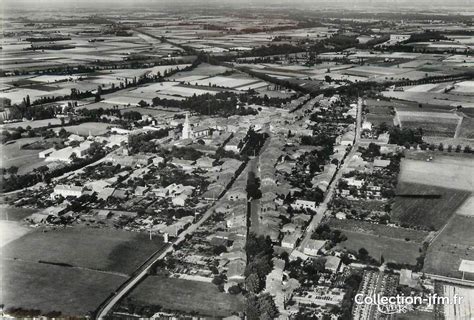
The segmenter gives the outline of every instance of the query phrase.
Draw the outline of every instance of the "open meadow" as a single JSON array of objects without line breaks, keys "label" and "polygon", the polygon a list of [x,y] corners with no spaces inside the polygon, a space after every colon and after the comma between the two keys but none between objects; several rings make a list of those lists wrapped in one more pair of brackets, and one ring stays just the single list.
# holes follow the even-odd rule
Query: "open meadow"
[{"label": "open meadow", "polygon": [[333,229],[341,230],[343,234],[347,237],[347,240],[338,244],[337,247],[346,249],[357,253],[359,249],[364,248],[368,251],[370,256],[379,261],[383,255],[385,262],[390,262],[403,264],[416,265],[416,260],[420,254],[419,250],[424,239],[428,236],[427,232],[405,229],[373,224],[354,220],[341,220],[331,219],[329,225]]},{"label": "open meadow", "polygon": [[[474,260],[474,218],[458,215],[454,215],[447,225],[435,239],[428,249],[426,257],[423,271],[429,273],[452,277],[461,278],[463,273],[458,270],[462,259],[469,260]],[[473,274],[466,274],[466,279],[474,280]]]},{"label": "open meadow", "polygon": [[[430,155],[426,154],[425,159],[419,159],[407,158],[402,160],[399,181],[409,183],[415,183],[440,187],[467,191],[472,192],[474,188],[474,163],[472,156],[466,156]],[[433,158],[429,161],[425,161],[429,156]],[[423,156],[422,152],[418,155]]]},{"label": "open meadow", "polygon": [[[105,134],[108,130],[108,129],[111,125],[107,123],[95,122],[85,122],[87,123],[82,123],[78,125],[68,126],[63,127],[66,131],[75,134],[83,136],[89,136],[89,134],[93,135],[93,136]],[[62,129],[61,128],[55,128],[54,131],[58,131]]]},{"label": "open meadow", "polygon": [[415,151],[406,153],[406,158],[402,159],[395,201],[392,207],[391,219],[400,225],[429,230],[438,230],[444,226],[448,220],[454,213],[472,194],[474,181],[474,167],[471,156],[462,154],[441,154],[434,152]]},{"label": "open meadow", "polygon": [[160,305],[165,310],[175,310],[187,313],[196,313],[202,316],[225,317],[240,312],[243,308],[243,296],[239,295],[233,295],[219,291],[216,285],[211,283],[158,276],[148,276],[143,282],[130,293],[129,297],[138,304],[149,305]]},{"label": "open meadow", "polygon": [[38,155],[42,149],[27,149],[23,146],[30,144],[44,140],[40,137],[35,137],[33,138],[24,138],[12,141],[6,144],[0,145],[0,149],[1,159],[0,164],[1,168],[7,169],[13,166],[18,167],[18,174],[23,174],[27,173],[40,166],[44,164],[44,159],[40,159]]},{"label": "open meadow", "polygon": [[459,207],[470,197],[471,193],[466,190],[453,189],[414,183],[399,182],[397,186],[397,196],[392,207],[391,220],[400,225],[418,229],[431,230],[438,230],[443,227],[456,210]]},{"label": "open meadow", "polygon": [[127,274],[132,272],[154,252],[164,247],[160,238],[149,240],[148,235],[144,234],[108,229],[96,229],[80,227],[52,230],[37,230],[11,242],[3,248],[3,259],[17,259],[35,263],[39,261],[54,263],[60,263],[83,268]]},{"label": "open meadow", "polygon": [[398,119],[402,128],[408,128],[416,130],[418,128],[423,128],[423,135],[447,137],[454,137],[457,126],[462,118],[454,114],[445,112],[424,112],[402,111],[397,111],[396,119]]},{"label": "open meadow", "polygon": [[[26,262],[18,260],[2,259],[1,267],[2,277],[2,294],[0,304],[4,304],[4,310],[19,308],[26,310],[38,310],[43,313],[56,311],[65,316],[73,316],[82,317],[89,312],[94,311],[103,300],[126,280],[124,276],[101,272],[34,262]],[[53,245],[50,249],[55,250]]]}]

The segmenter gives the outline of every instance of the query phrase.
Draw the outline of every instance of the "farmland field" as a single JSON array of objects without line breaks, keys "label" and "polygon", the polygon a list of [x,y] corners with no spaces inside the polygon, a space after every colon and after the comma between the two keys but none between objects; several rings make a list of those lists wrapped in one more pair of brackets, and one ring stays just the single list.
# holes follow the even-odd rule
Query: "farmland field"
[{"label": "farmland field", "polygon": [[444,305],[444,312],[446,319],[455,320],[463,320],[471,318],[474,314],[474,289],[467,287],[456,286],[445,284],[443,286],[443,296],[450,298],[450,301],[453,301],[454,296],[457,295],[463,297],[463,298],[460,304],[448,304]]},{"label": "farmland field", "polygon": [[[474,163],[471,157],[440,155],[441,156],[433,155],[431,162],[419,159],[402,159],[399,180],[400,182],[415,183],[453,189],[464,190],[471,192],[474,190],[474,182],[472,178],[474,175]],[[425,153],[419,153],[422,157]],[[425,159],[428,155],[426,152]]]},{"label": "farmland field", "polygon": [[397,194],[412,195],[439,195],[439,198],[407,197],[401,197],[397,196],[392,207],[391,217],[392,221],[400,225],[429,230],[437,230],[443,227],[447,221],[471,194],[469,191],[452,189],[415,183],[399,182],[397,189]]},{"label": "farmland field", "polygon": [[474,139],[474,118],[472,118],[464,117],[461,123],[458,137],[463,138],[470,139]]},{"label": "farmland field", "polygon": [[[368,251],[370,256],[379,261],[382,255],[386,262],[391,262],[405,264],[416,265],[416,260],[420,255],[419,251],[421,244],[427,233],[397,228],[393,228],[385,226],[372,226],[371,224],[362,222],[345,220],[343,221],[337,221],[333,219],[329,224],[332,228],[341,230],[348,239],[338,244],[337,247],[346,249],[356,252],[363,247]],[[408,242],[405,238],[409,239]]]},{"label": "farmland field", "polygon": [[472,195],[466,200],[463,203],[458,209],[456,212],[456,214],[464,216],[474,217],[474,195],[470,194]]},{"label": "farmland field", "polygon": [[0,248],[4,247],[4,246],[13,241],[21,237],[32,230],[27,227],[22,225],[17,221],[12,221],[0,220]]},{"label": "farmland field", "polygon": [[215,284],[210,283],[157,276],[149,276],[133,290],[129,296],[131,299],[145,305],[160,305],[166,310],[175,310],[185,312],[196,312],[201,315],[208,316],[217,316],[222,317],[229,316],[234,312],[240,312],[243,308],[243,297],[220,292]]},{"label": "farmland field", "polygon": [[[474,260],[474,233],[471,231],[474,230],[474,218],[457,215],[454,215],[447,225],[431,245],[428,250],[424,266],[424,272],[431,273],[447,276],[460,278],[462,274],[458,269],[462,259],[469,260]],[[474,280],[473,275],[466,274],[466,279]]]},{"label": "farmland field", "polygon": [[33,263],[3,259],[1,266],[2,270],[2,295],[0,303],[4,305],[4,309],[19,307],[30,310],[35,309],[45,313],[59,310],[63,315],[82,316],[96,309],[101,302],[122,283],[127,279],[123,276],[101,272],[71,268],[39,263]]},{"label": "farmland field", "polygon": [[58,118],[50,118],[52,119],[47,119],[28,121],[17,122],[15,123],[2,124],[0,128],[8,130],[11,129],[15,129],[19,127],[21,127],[24,129],[29,126],[34,129],[36,128],[47,127],[50,125],[60,125],[62,121]]},{"label": "farmland field", "polygon": [[107,229],[94,229],[77,227],[45,231],[37,230],[11,242],[3,248],[3,257],[11,259],[16,258],[34,263],[40,261],[69,264],[75,267],[82,267],[96,270],[111,271],[121,273],[131,273],[155,251],[163,247],[162,241],[158,239],[150,241],[147,235],[143,234]]},{"label": "farmland field", "polygon": [[24,138],[17,140],[13,141],[12,143],[0,145],[1,161],[0,163],[2,168],[8,168],[12,166],[18,167],[18,174],[22,174],[30,172],[33,169],[40,166],[44,163],[44,159],[39,158],[38,154],[41,150],[26,149],[22,149],[22,146],[43,140],[39,136],[34,138]]},{"label": "farmland field", "polygon": [[9,206],[2,204],[0,206],[0,220],[17,221],[19,221],[34,213],[38,211],[37,209],[23,208]]},{"label": "farmland field", "polygon": [[383,236],[392,238],[397,239],[401,239],[405,240],[407,237],[411,241],[421,243],[425,240],[428,235],[428,232],[402,228],[391,227],[386,225],[370,223],[354,220],[345,220],[331,219],[329,225],[333,228],[337,228],[337,229],[364,233],[379,236]]},{"label": "farmland field", "polygon": [[[78,125],[70,126],[65,126],[64,129],[68,132],[75,134],[77,134],[83,136],[87,136],[90,134],[89,133],[95,136],[96,135],[101,135],[107,132],[108,131],[108,127],[112,126],[111,125],[107,123],[93,122],[86,122],[88,123],[83,123]],[[55,131],[59,131],[61,129],[57,128],[56,127]]]},{"label": "farmland field", "polygon": [[409,128],[413,129],[422,128],[424,135],[448,137],[454,137],[455,131],[460,119],[457,115],[451,113],[441,112],[423,112],[401,111],[397,111],[397,117],[400,121],[402,128]]}]

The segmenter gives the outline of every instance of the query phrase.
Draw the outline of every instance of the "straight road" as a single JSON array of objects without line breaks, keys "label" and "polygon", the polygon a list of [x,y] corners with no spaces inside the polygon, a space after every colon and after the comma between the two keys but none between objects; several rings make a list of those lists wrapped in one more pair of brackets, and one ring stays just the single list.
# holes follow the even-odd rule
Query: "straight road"
[{"label": "straight road", "polygon": [[[185,230],[164,250],[160,250],[156,252],[134,272],[132,276],[117,289],[98,309],[95,319],[105,319],[107,315],[118,302],[128,293],[142,280],[147,276],[148,272],[154,263],[165,258],[166,255],[174,250],[174,245],[178,245],[184,240],[186,236],[194,232],[207,220],[211,217],[214,212],[215,203],[208,209],[198,221],[190,226]],[[240,174],[247,174],[247,170],[244,169]]]},{"label": "straight road", "polygon": [[328,205],[334,195],[335,190],[338,183],[342,176],[343,172],[345,172],[347,168],[349,161],[358,149],[358,145],[360,138],[360,132],[362,116],[362,99],[358,98],[357,109],[356,123],[354,144],[350,151],[344,159],[344,162],[338,170],[328,188],[324,199],[322,203],[317,207],[316,212],[309,224],[304,233],[303,238],[299,246],[299,251],[303,251],[303,249],[306,244],[311,238],[311,236],[325,215],[328,208]]},{"label": "straight road", "polygon": [[198,221],[189,227],[178,236],[173,243],[168,246],[164,251],[159,250],[152,256],[140,267],[135,271],[134,275],[127,280],[117,291],[102,304],[95,318],[98,319],[105,319],[107,315],[115,305],[147,275],[151,267],[155,262],[165,258],[166,255],[174,250],[173,245],[177,245],[183,241],[188,234],[192,234],[200,226],[213,214],[214,206],[211,206]]}]

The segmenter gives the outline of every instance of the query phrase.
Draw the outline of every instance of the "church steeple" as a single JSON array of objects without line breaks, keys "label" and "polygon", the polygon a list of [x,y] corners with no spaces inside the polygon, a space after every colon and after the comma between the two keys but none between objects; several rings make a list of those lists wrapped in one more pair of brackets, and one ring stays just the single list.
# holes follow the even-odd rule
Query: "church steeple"
[{"label": "church steeple", "polygon": [[189,121],[188,112],[186,112],[185,118],[185,122],[184,122],[182,131],[182,135],[181,139],[187,139],[192,138],[192,130],[190,126]]}]

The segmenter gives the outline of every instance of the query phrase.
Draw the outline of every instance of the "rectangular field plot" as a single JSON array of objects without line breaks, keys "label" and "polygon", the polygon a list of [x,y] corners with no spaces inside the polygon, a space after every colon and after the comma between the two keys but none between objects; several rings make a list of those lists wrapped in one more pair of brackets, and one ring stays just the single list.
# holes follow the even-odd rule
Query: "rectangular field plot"
[{"label": "rectangular field plot", "polygon": [[[83,136],[88,136],[89,134],[96,135],[101,135],[106,133],[111,125],[107,123],[91,122],[86,122],[88,123],[83,123],[78,125],[70,126],[65,126],[64,129],[68,132],[75,134],[77,134]],[[58,128],[53,130],[58,131],[61,130]]]},{"label": "rectangular field plot", "polygon": [[469,191],[445,188],[414,183],[400,182],[397,187],[397,194],[405,196],[397,196],[392,207],[391,217],[392,221],[400,225],[418,229],[431,230],[438,230],[444,226],[448,220],[463,203],[469,198],[471,193]]},{"label": "rectangular field plot", "polygon": [[79,227],[46,231],[37,230],[7,244],[3,249],[3,259],[17,259],[35,263],[39,261],[65,264],[77,267],[128,274],[132,272],[154,252],[163,247],[163,242],[159,239],[149,240],[148,235],[124,231],[105,229],[92,229]]},{"label": "rectangular field plot", "polygon": [[173,310],[190,313],[195,312],[202,316],[225,317],[239,312],[243,310],[243,296],[224,293],[219,291],[216,285],[211,283],[156,276],[149,276],[133,290],[129,296],[132,300],[144,305],[160,305],[165,310]]},{"label": "rectangular field plot", "polygon": [[416,260],[420,255],[419,251],[421,244],[427,233],[404,229],[385,226],[376,226],[369,223],[347,220],[341,221],[337,221],[333,219],[329,224],[331,228],[341,230],[343,234],[347,237],[347,240],[340,243],[337,246],[357,253],[359,249],[364,248],[368,251],[370,256],[379,261],[383,255],[385,262],[390,262],[403,264],[416,265]]},{"label": "rectangular field plot", "polygon": [[444,305],[444,311],[445,319],[456,320],[460,320],[471,319],[474,314],[474,288],[465,287],[443,284],[443,297],[449,297],[452,302],[456,294],[459,297],[463,297],[461,303],[457,304],[448,304]]},{"label": "rectangular field plot", "polygon": [[124,276],[93,271],[47,264],[2,259],[2,295],[0,303],[4,305],[4,310],[19,308],[26,310],[39,310],[42,314],[54,311],[61,312],[61,316],[76,316],[81,318],[89,312],[94,311],[103,300],[126,280]]},{"label": "rectangular field plot", "polygon": [[397,117],[400,122],[402,128],[409,128],[413,129],[422,128],[424,135],[433,136],[454,137],[457,126],[461,118],[454,114],[443,112],[423,112],[401,111],[397,111]]},{"label": "rectangular field plot", "polygon": [[470,157],[437,155],[433,155],[431,161],[412,159],[402,159],[399,181],[404,182],[428,185],[452,189],[465,190],[471,192],[474,190],[474,182],[472,178],[474,175],[474,163]]},{"label": "rectangular field plot", "polygon": [[[458,271],[461,260],[474,260],[474,219],[471,217],[466,217],[458,215],[454,215],[453,217],[430,246],[426,256],[423,271],[444,276],[462,278],[462,272]],[[474,274],[466,274],[466,279],[470,280],[474,280]]]}]

